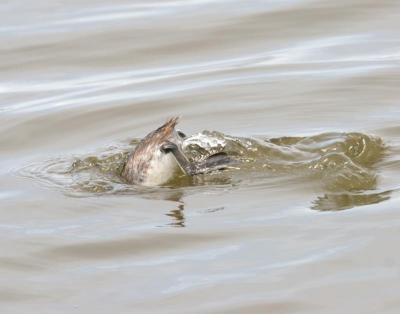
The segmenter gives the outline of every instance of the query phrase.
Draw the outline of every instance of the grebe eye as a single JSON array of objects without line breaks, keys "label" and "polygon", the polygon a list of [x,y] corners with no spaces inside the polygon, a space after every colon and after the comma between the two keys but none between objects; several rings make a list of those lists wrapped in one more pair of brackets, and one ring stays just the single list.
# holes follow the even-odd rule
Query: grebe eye
[{"label": "grebe eye", "polygon": [[187,137],[186,134],[179,130],[177,132],[178,136],[182,138],[183,139],[185,139]]},{"label": "grebe eye", "polygon": [[162,152],[166,154],[172,152],[175,148],[176,150],[176,145],[172,143],[167,143],[163,145],[160,148],[161,152]]}]

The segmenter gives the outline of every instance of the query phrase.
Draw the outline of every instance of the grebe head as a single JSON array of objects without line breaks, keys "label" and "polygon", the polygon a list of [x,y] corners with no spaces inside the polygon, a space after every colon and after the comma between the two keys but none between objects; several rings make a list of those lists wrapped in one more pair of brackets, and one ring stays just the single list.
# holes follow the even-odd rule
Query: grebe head
[{"label": "grebe head", "polygon": [[137,146],[134,151],[130,154],[122,172],[122,176],[127,182],[147,186],[155,186],[164,184],[171,179],[179,167],[177,160],[168,150],[168,145],[174,145],[174,147],[180,149],[184,138],[184,134],[175,130],[175,127],[179,120],[178,116],[170,119],[160,127],[146,136]]}]

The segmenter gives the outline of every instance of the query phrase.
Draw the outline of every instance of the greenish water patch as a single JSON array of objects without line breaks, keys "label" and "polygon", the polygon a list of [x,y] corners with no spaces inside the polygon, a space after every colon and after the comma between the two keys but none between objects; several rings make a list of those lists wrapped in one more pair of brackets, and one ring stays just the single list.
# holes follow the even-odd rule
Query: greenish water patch
[{"label": "greenish water patch", "polygon": [[217,171],[192,177],[180,173],[164,187],[146,188],[126,184],[121,178],[120,174],[128,155],[140,141],[136,139],[124,145],[108,147],[99,153],[71,158],[56,159],[28,166],[21,172],[25,175],[33,177],[53,188],[58,188],[70,196],[87,197],[95,195],[124,194],[135,194],[145,197],[178,200],[185,194],[200,192],[204,187],[209,189],[230,188],[244,186],[249,187],[253,186],[269,188],[272,181],[276,184],[276,178],[283,178],[280,184],[293,183],[294,178],[300,179],[301,185],[308,182],[322,186],[323,195],[312,202],[312,208],[319,210],[337,210],[384,201],[390,197],[388,192],[372,192],[377,189],[378,176],[377,165],[385,155],[386,147],[380,138],[360,133],[326,133],[308,137],[250,138],[229,136],[219,132],[205,131],[185,139],[183,150],[191,161],[200,162],[215,153],[225,152],[236,161],[224,171]]}]

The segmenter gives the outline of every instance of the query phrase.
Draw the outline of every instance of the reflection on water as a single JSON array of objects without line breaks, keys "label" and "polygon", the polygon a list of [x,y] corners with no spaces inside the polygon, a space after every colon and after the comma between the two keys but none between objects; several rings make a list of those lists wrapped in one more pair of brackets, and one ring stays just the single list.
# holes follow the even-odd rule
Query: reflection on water
[{"label": "reflection on water", "polygon": [[185,227],[184,205],[185,204],[179,204],[177,208],[175,209],[170,210],[166,215],[172,218],[172,222],[168,225],[170,226],[175,227]]},{"label": "reflection on water", "polygon": [[390,199],[391,191],[384,191],[386,192],[374,193],[356,194],[348,193],[330,194],[326,194],[313,202],[312,209],[323,211],[328,211],[333,210],[335,211],[349,209],[354,207],[379,203]]}]

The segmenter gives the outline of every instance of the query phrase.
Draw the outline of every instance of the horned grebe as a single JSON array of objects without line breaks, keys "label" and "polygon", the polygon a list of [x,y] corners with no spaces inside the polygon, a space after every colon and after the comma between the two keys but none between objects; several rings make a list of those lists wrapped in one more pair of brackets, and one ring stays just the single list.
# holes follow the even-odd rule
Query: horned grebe
[{"label": "horned grebe", "polygon": [[182,132],[175,130],[175,126],[177,125],[179,118],[175,117],[170,119],[163,125],[150,133],[140,142],[129,156],[124,167],[121,175],[128,183],[146,186],[157,186],[162,185],[171,180],[180,168],[185,173],[190,176],[214,170],[223,169],[232,160],[224,153],[220,153],[209,156],[205,161],[198,163],[190,162],[183,152],[182,147],[183,142],[186,136]]}]

